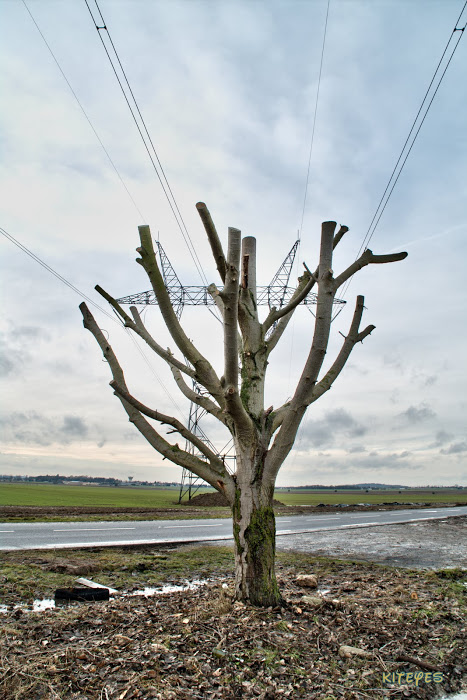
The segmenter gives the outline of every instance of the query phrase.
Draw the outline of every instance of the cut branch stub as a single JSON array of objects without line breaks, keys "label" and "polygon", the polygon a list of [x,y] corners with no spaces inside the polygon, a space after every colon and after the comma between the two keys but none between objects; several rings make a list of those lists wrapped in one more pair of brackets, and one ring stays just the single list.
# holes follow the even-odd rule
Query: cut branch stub
[{"label": "cut branch stub", "polygon": [[256,238],[249,236],[242,239],[242,289],[248,289],[256,305],[257,296],[256,275]]},{"label": "cut branch stub", "polygon": [[206,204],[202,202],[197,202],[196,207],[204,226],[211,248],[218,271],[222,281],[225,282],[226,272],[226,261],[220,240],[216,229]]}]

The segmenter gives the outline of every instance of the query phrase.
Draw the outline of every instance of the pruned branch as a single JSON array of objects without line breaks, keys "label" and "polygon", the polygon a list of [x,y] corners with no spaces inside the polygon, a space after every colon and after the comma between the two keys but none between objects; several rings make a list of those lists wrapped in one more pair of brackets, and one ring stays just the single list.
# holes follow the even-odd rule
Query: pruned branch
[{"label": "pruned branch", "polygon": [[225,283],[226,273],[226,261],[218,234],[206,204],[202,202],[199,202],[195,205],[205,228],[217,268],[220,276],[223,283]]},{"label": "pruned branch", "polygon": [[228,252],[226,270],[225,285],[221,295],[224,305],[224,362],[225,398],[228,410],[234,421],[239,432],[246,439],[251,436],[252,426],[251,420],[242,404],[239,393],[238,344],[239,271],[241,238],[241,232],[237,229],[229,227]]},{"label": "pruned branch", "polygon": [[173,309],[165,284],[158,266],[154,250],[149,226],[138,226],[142,246],[136,250],[142,257],[136,260],[145,270],[150,280],[166,325],[174,341],[179,349],[195,369],[196,378],[222,406],[223,401],[221,384],[213,368],[206,358],[202,355],[186,335]]},{"label": "pruned branch", "polygon": [[335,234],[333,242],[333,248],[334,250],[345,234],[346,233],[347,233],[349,229],[346,225],[341,225],[339,231]]},{"label": "pruned branch", "polygon": [[382,255],[374,255],[370,249],[366,249],[362,255],[334,280],[334,290],[335,292],[353,275],[368,264],[381,264],[404,260],[408,254],[405,252]]},{"label": "pruned branch", "polygon": [[276,432],[281,425],[287,413],[288,409],[290,405],[290,401],[288,401],[280,407],[272,412],[271,420],[270,431],[271,436]]},{"label": "pruned branch", "polygon": [[131,328],[163,359],[168,363],[170,367],[174,366],[182,372],[193,379],[195,376],[195,371],[190,367],[184,363],[176,359],[170,349],[165,349],[157,343],[146,328],[136,307],[132,306],[130,310],[133,316],[134,324],[132,325],[124,324]]},{"label": "pruned branch", "polygon": [[375,329],[375,325],[369,325],[360,333],[359,328],[364,308],[364,297],[360,295],[357,298],[356,305],[351,325],[348,334],[345,339],[341,349],[334,363],[324,376],[312,389],[307,401],[307,406],[315,401],[324,393],[331,388],[333,383],[344,367],[353,349],[357,342],[361,342]]},{"label": "pruned branch", "polygon": [[[217,489],[232,496],[235,486],[231,477],[225,470],[221,473],[217,462],[212,466],[195,456],[166,441],[148,422],[137,408],[129,402],[122,396],[118,396],[130,420],[153,447],[172,462],[188,469]],[[123,371],[110,344],[105,337],[85,303],[83,302],[79,307],[83,316],[83,326],[90,331],[97,341],[110,368],[114,380],[119,387],[128,393]]]},{"label": "pruned branch", "polygon": [[226,414],[210,399],[206,396],[199,394],[189,387],[187,383],[185,382],[181,373],[175,366],[171,365],[170,367],[174,378],[180,391],[187,399],[201,407],[220,421],[226,425],[227,425],[227,421]]},{"label": "pruned branch", "polygon": [[221,297],[224,304],[224,375],[226,384],[238,390],[238,320],[239,272],[240,252],[241,232],[237,229],[229,227],[229,237],[227,266],[225,284]]},{"label": "pruned branch", "polygon": [[[268,341],[269,352],[273,349],[282,335],[288,324],[292,315],[291,313],[307,296],[317,281],[319,272],[319,265],[313,274],[304,262],[305,275],[299,279],[299,283],[288,305],[279,310],[273,309],[263,324],[265,334],[269,328],[280,319],[282,319],[270,337]],[[339,230],[334,236],[333,241],[333,251],[350,228],[342,224]],[[309,286],[304,287],[305,283]],[[273,315],[271,320],[269,318]]]},{"label": "pruned branch", "polygon": [[82,302],[79,307],[83,317],[83,326],[93,334],[100,347],[105,359],[108,363],[113,377],[120,385],[126,389],[126,384],[123,371],[110,344],[105,337],[88,308],[86,304]]},{"label": "pruned branch", "polygon": [[100,286],[96,284],[95,289],[117,312],[124,322],[124,326],[132,330],[143,339],[154,352],[171,365],[175,365],[181,371],[194,378],[195,374],[194,370],[178,360],[167,350],[161,347],[150,334],[144,325],[139,313],[135,307],[129,307],[133,317],[133,321],[115,299]]},{"label": "pruned branch", "polygon": [[318,275],[318,292],[315,323],[312,345],[307,360],[290,405],[284,415],[278,432],[266,459],[265,473],[268,479],[275,479],[277,472],[292,448],[299,426],[307,407],[307,398],[316,382],[324,360],[329,339],[334,295],[333,289],[332,260],[334,233],[336,222],[329,221],[322,224],[319,270]]},{"label": "pruned branch", "polygon": [[[263,333],[266,334],[270,327],[280,319],[289,314],[304,300],[318,279],[306,269],[304,275],[299,279],[299,283],[289,303],[280,309],[272,308],[262,325]],[[278,342],[276,341],[274,345]]]},{"label": "pruned branch", "polygon": [[207,288],[207,290],[221,314],[223,319],[224,313],[224,304],[221,295],[217,287],[213,282]]},{"label": "pruned branch", "polygon": [[222,460],[208,447],[206,443],[195,435],[178,420],[171,416],[162,413],[146,406],[134,397],[126,390],[119,386],[117,382],[114,380],[109,383],[116,395],[122,398],[144,415],[163,424],[171,425],[175,430],[170,432],[177,432],[199,450],[203,455],[209,459],[211,466],[217,465],[222,475],[225,472]]}]

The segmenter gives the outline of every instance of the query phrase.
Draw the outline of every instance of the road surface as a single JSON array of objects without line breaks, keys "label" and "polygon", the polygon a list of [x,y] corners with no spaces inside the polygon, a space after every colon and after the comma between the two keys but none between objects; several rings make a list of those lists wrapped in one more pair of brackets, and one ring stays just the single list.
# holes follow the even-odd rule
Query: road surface
[{"label": "road surface", "polygon": [[[0,550],[11,550],[98,547],[141,544],[162,544],[228,540],[232,539],[232,523],[230,519],[188,520],[123,521],[101,522],[56,522],[0,523]],[[335,530],[411,522],[427,519],[437,519],[454,516],[467,515],[467,506],[455,507],[388,511],[352,512],[278,517],[276,523],[277,536],[283,536],[327,530]]]}]

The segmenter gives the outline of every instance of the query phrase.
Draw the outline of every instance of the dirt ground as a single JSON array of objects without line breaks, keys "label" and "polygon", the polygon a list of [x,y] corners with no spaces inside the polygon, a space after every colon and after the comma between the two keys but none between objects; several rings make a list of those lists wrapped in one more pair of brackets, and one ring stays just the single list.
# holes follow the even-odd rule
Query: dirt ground
[{"label": "dirt ground", "polygon": [[438,520],[429,520],[409,523],[321,532],[306,533],[293,536],[281,536],[277,538],[277,547],[279,551],[289,551],[308,552],[319,555],[364,561],[370,561],[393,566],[423,569],[436,569],[454,567],[467,568],[467,516]]},{"label": "dirt ground", "polygon": [[[414,569],[423,557],[437,567],[440,561],[459,566],[465,556],[463,537],[467,518],[461,518],[333,532],[334,543],[319,542],[324,533],[310,533],[311,542],[302,542],[302,552],[278,551],[277,574],[284,601],[282,608],[262,610],[234,601],[231,558],[228,548],[188,546],[157,553],[149,547],[122,551],[104,566],[105,550],[86,551],[88,574],[97,580],[106,573],[110,584],[121,590],[110,602],[80,603],[36,613],[12,606],[0,618],[0,697],[4,700],[198,700],[256,698],[271,700],[288,697],[309,700],[430,699],[467,689],[466,571],[458,568],[424,571]],[[4,562],[17,562],[16,575],[30,576],[34,557],[41,556],[35,570],[51,576],[84,575],[75,568],[84,553],[60,552],[58,560],[53,552],[5,552]],[[211,579],[198,589],[153,596],[123,594],[121,583],[131,581],[134,588],[143,587],[156,566],[169,573],[173,583],[188,573],[187,562],[191,562],[191,571],[203,571]],[[390,565],[316,558],[317,553],[364,559],[380,558]],[[296,579],[298,573],[315,573],[318,588],[303,588]],[[279,537],[279,548],[300,548],[290,537]],[[3,584],[20,587],[20,578]]]},{"label": "dirt ground", "polygon": [[[462,572],[428,573],[386,568],[371,564],[317,561],[307,555],[296,555],[292,563],[278,564],[278,576],[285,604],[277,609],[258,609],[234,601],[232,580],[210,583],[193,591],[179,592],[150,598],[119,596],[107,603],[83,603],[36,613],[13,610],[4,615],[0,632],[0,695],[5,700],[169,700],[258,698],[268,700],[286,697],[313,700],[359,700],[367,698],[436,698],[446,693],[462,690],[467,658],[464,587],[460,582]],[[303,588],[296,581],[297,572],[317,574],[318,590]]]},{"label": "dirt ground", "polygon": [[[5,521],[15,520],[19,521],[51,519],[85,519],[95,517],[106,519],[142,519],[146,520],[161,519],[181,519],[230,517],[231,513],[230,508],[222,506],[222,500],[218,499],[219,494],[204,494],[193,498],[191,503],[173,507],[152,509],[135,507],[89,506],[0,506],[0,520]],[[286,506],[275,500],[275,515],[286,515],[342,512],[343,506],[334,505],[300,506]],[[346,506],[346,510],[359,511],[414,509],[428,507],[436,508],[446,506],[446,503],[389,503]],[[451,506],[465,505],[465,502],[448,504]]]}]

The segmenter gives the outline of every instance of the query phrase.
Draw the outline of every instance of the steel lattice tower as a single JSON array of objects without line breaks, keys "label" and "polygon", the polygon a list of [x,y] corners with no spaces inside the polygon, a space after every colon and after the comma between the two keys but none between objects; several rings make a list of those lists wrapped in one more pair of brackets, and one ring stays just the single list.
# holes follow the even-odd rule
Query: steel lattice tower
[{"label": "steel lattice tower", "polygon": [[[182,285],[161,244],[157,241],[157,251],[159,258],[162,276],[177,318],[180,319],[184,306],[214,306],[215,302],[205,286],[192,286]],[[257,286],[257,304],[268,306],[270,310],[274,307],[281,308],[289,302],[295,289],[289,286],[290,277],[300,241],[297,239],[268,286]],[[229,441],[220,454],[200,427],[200,421],[207,412],[192,401],[190,405],[187,428],[204,441],[224,462],[228,459],[235,460],[235,456],[231,454],[233,447],[233,440]],[[189,501],[204,482],[188,470],[183,467],[179,495],[179,503],[187,493]],[[153,289],[116,299],[119,304],[144,305],[158,305]],[[301,304],[309,307],[316,304],[317,295],[310,292]],[[185,449],[194,453],[201,459],[205,459],[188,441]],[[205,390],[193,379],[193,389],[196,393],[203,394]],[[343,300],[335,299],[334,303],[338,305],[346,304]],[[269,331],[268,336],[274,328],[276,324]]]}]

